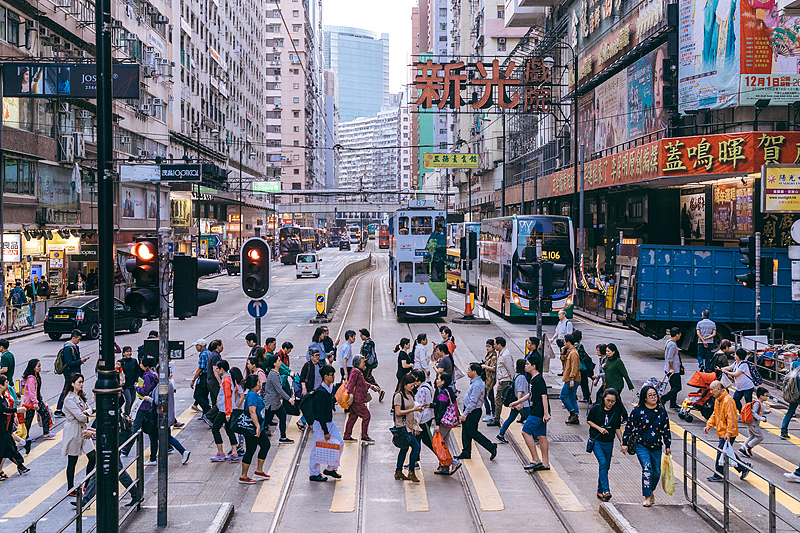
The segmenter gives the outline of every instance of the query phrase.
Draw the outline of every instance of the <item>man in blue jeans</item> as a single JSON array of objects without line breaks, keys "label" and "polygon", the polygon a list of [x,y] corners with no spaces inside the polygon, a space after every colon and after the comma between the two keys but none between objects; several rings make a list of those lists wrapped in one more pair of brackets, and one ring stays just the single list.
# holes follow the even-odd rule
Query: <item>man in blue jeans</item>
[{"label": "man in blue jeans", "polygon": [[581,379],[580,368],[580,359],[579,354],[575,346],[576,341],[572,333],[564,335],[564,350],[561,356],[563,368],[563,386],[560,394],[560,398],[569,411],[570,415],[565,424],[574,425],[579,425],[579,411],[577,399],[577,390],[580,384]]}]

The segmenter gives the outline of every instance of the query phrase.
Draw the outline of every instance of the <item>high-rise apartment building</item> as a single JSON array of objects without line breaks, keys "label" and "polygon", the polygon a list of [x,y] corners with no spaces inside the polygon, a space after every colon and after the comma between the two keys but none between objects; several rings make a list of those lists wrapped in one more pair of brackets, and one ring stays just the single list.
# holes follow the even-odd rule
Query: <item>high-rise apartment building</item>
[{"label": "high-rise apartment building", "polygon": [[[342,146],[339,179],[339,187],[346,188],[384,189],[397,189],[399,172],[399,155],[400,112],[398,105],[392,105],[372,117],[360,118],[353,121],[339,123],[339,141]],[[395,200],[396,196],[379,196],[375,199],[386,200]]]},{"label": "high-rise apartment building", "polygon": [[381,34],[361,29],[337,26],[324,26],[324,67],[335,72],[338,80],[339,92],[339,109],[340,117],[343,122],[348,122],[360,117],[373,117],[383,108],[389,104],[389,35],[385,33]]}]

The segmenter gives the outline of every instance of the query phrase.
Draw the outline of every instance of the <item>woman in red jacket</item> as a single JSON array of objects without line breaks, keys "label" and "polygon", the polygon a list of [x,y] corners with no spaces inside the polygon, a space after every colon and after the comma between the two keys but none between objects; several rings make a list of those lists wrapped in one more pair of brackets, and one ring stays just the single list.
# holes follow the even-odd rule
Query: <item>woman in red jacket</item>
[{"label": "woman in red jacket", "polygon": [[380,388],[375,385],[367,383],[363,374],[367,366],[366,361],[362,356],[356,355],[353,359],[353,367],[348,378],[346,389],[353,399],[347,418],[343,440],[352,442],[356,440],[352,438],[352,433],[355,423],[358,418],[362,418],[361,429],[361,439],[363,443],[370,444],[374,444],[375,441],[368,436],[368,429],[371,416],[366,404],[369,402],[369,388],[379,392]]}]

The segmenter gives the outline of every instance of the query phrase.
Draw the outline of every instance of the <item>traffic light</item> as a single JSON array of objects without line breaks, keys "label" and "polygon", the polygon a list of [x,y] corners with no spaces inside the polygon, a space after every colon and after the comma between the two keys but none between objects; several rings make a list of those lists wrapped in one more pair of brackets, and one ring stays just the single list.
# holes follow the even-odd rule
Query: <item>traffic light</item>
[{"label": "traffic light", "polygon": [[173,317],[181,319],[197,316],[198,307],[215,302],[218,294],[218,290],[202,289],[197,288],[198,281],[203,276],[218,272],[220,265],[219,261],[207,259],[200,259],[190,256],[176,255],[173,259]]},{"label": "traffic light", "polygon": [[543,293],[546,298],[550,298],[555,291],[562,289],[566,287],[567,282],[561,279],[557,279],[564,271],[566,269],[566,265],[547,262],[542,264],[542,279]]},{"label": "traffic light", "polygon": [[132,248],[133,258],[126,261],[126,270],[133,274],[134,287],[126,289],[125,303],[130,307],[133,314],[140,318],[158,318],[160,314],[159,258],[158,243],[157,238],[144,238],[137,241]]},{"label": "traffic light", "polygon": [[755,280],[756,280],[754,271],[749,270],[746,274],[735,275],[735,279],[740,282],[746,287],[751,289],[755,289]]},{"label": "traffic light", "polygon": [[740,263],[746,266],[751,270],[755,270],[756,260],[755,243],[755,236],[739,238],[739,252],[745,256],[740,258]]},{"label": "traffic light", "polygon": [[241,249],[241,282],[244,293],[249,297],[255,299],[260,299],[268,292],[270,279],[270,252],[269,247],[265,241],[258,237],[253,237],[244,242]]},{"label": "traffic light", "polygon": [[608,245],[606,256],[606,270],[609,272],[614,272],[616,266],[618,249],[620,242],[620,238],[616,237],[612,239]]},{"label": "traffic light", "polygon": [[473,260],[478,258],[477,245],[477,233],[469,231],[468,236],[469,259]]},{"label": "traffic light", "polygon": [[460,239],[459,237],[460,255],[460,260],[464,260],[468,259],[468,252],[467,239],[463,237],[461,237]]},{"label": "traffic light", "polygon": [[539,266],[535,263],[529,263],[520,261],[517,268],[519,276],[519,280],[517,283],[517,287],[522,291],[526,298],[533,299],[538,297],[539,289]]},{"label": "traffic light", "polygon": [[760,282],[762,286],[769,286],[773,285],[774,277],[773,278],[774,267],[777,267],[777,260],[767,257],[760,257]]}]

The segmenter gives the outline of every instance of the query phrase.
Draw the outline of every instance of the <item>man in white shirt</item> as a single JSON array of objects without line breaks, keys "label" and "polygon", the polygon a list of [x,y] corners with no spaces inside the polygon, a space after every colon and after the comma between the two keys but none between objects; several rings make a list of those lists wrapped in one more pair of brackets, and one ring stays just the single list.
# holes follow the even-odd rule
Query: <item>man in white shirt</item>
[{"label": "man in white shirt", "polygon": [[560,310],[558,314],[558,322],[556,326],[555,335],[553,339],[555,341],[561,340],[562,344],[566,335],[572,333],[574,328],[571,322],[566,318],[566,314],[564,310]]},{"label": "man in white shirt", "polygon": [[339,353],[340,368],[340,372],[343,380],[347,379],[352,369],[352,359],[353,361],[352,345],[355,340],[355,331],[351,330],[347,330],[345,333],[345,341]]},{"label": "man in white shirt", "polygon": [[708,310],[702,311],[702,320],[698,322],[696,327],[697,341],[697,358],[699,367],[704,368],[708,371],[713,371],[711,364],[711,358],[713,354],[713,340],[716,334],[716,326],[714,322],[710,320],[710,314]]},{"label": "man in white shirt", "polygon": [[488,422],[487,426],[500,426],[501,413],[503,405],[503,395],[506,389],[511,386],[515,375],[515,363],[506,346],[506,339],[502,337],[496,337],[494,346],[497,353],[496,376],[495,413],[492,421]]}]

